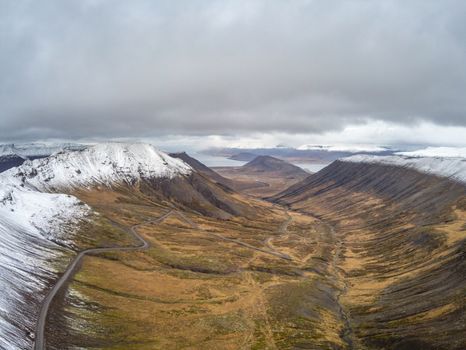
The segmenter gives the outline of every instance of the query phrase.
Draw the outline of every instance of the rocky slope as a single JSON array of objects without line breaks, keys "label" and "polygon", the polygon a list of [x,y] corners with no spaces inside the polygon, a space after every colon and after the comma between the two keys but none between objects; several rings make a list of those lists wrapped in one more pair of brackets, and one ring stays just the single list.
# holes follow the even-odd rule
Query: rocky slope
[{"label": "rocky slope", "polygon": [[464,160],[456,159],[431,158],[356,156],[335,162],[321,171],[296,184],[272,199],[277,202],[316,216],[334,228],[338,240],[335,244],[334,252],[341,274],[341,285],[336,295],[343,311],[342,316],[347,325],[342,334],[346,340],[347,348],[368,349],[466,349],[466,324],[465,320],[466,270],[465,260],[466,252],[466,187],[464,183]]}]

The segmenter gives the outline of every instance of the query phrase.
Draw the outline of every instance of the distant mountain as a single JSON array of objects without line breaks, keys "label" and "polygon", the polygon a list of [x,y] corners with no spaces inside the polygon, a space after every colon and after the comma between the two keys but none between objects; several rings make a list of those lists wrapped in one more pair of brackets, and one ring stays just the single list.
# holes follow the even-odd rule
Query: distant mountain
[{"label": "distant mountain", "polygon": [[276,193],[305,178],[309,175],[306,171],[294,165],[280,159],[268,156],[258,156],[244,165],[239,167],[217,167],[213,169],[224,177],[233,180],[233,188],[238,191],[243,192],[256,197],[265,197]]},{"label": "distant mountain", "polygon": [[257,157],[257,154],[252,153],[248,152],[240,152],[242,153],[235,154],[229,157],[228,158],[228,159],[240,161],[250,161]]},{"label": "distant mountain", "polygon": [[19,154],[19,151],[15,148],[14,144],[0,144],[0,156],[15,154]]},{"label": "distant mountain", "polygon": [[274,157],[268,156],[258,156],[246,164],[242,167],[245,171],[252,172],[269,172],[280,173],[283,177],[298,176],[307,176],[309,175],[306,171],[299,167],[280,159]]},{"label": "distant mountain", "polygon": [[211,149],[204,151],[207,154],[215,156],[221,156],[232,159],[238,160],[249,161],[253,159],[252,156],[264,155],[281,158],[292,162],[315,163],[329,163],[340,158],[346,157],[357,154],[382,155],[393,155],[397,150],[380,146],[348,145],[333,146],[325,145],[304,145],[299,148],[284,147],[264,148],[221,148]]},{"label": "distant mountain", "polygon": [[13,144],[4,144],[0,146],[0,173],[8,169],[21,165],[27,158],[20,155],[18,150],[14,146]]},{"label": "distant mountain", "polygon": [[[220,167],[216,168],[223,173],[227,174],[227,176],[223,176],[216,171],[208,167],[199,161],[191,157],[184,152],[179,153],[171,153],[170,156],[181,159],[199,173],[205,176],[209,179],[224,187],[228,190],[230,189],[239,192],[248,193],[249,190],[265,187],[269,187],[268,183],[255,180],[255,175],[251,179],[247,169],[243,167]],[[267,172],[262,174],[270,175],[275,175]],[[279,175],[280,179],[283,175]],[[232,176],[232,178],[228,177],[228,176]]]},{"label": "distant mountain", "polygon": [[29,144],[0,144],[0,173],[11,168],[23,164],[25,160],[30,160],[42,158],[49,156],[54,153],[66,150],[82,150],[88,146],[70,143],[54,144],[31,143]]},{"label": "distant mountain", "polygon": [[54,153],[64,150],[81,150],[89,146],[75,143],[19,143],[17,144],[6,144],[0,145],[0,156],[13,153],[29,159],[34,159],[46,157]]},{"label": "distant mountain", "polygon": [[10,155],[6,156],[0,156],[0,173],[11,168],[18,166],[24,163],[25,159],[17,155]]}]

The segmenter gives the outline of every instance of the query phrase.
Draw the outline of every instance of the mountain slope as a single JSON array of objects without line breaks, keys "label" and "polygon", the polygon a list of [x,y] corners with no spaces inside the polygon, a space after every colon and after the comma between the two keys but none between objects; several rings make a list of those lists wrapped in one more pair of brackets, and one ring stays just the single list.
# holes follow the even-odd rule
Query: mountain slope
[{"label": "mountain slope", "polygon": [[77,232],[80,221],[86,216],[90,214],[90,208],[80,203],[78,199],[69,195],[44,193],[26,185],[19,179],[14,177],[9,174],[3,173],[0,177],[0,287],[2,294],[0,304],[0,348],[9,349],[24,349],[30,347],[31,339],[27,338],[26,334],[32,334],[40,300],[49,281],[55,277],[59,270],[51,261],[59,261],[69,255],[72,247],[72,238]]},{"label": "mountain slope", "polygon": [[466,347],[465,302],[460,296],[466,294],[466,266],[464,262],[466,237],[466,186],[462,181],[464,173],[461,167],[462,161],[436,158],[378,157],[356,156],[336,162],[296,184],[274,197],[273,201],[316,216],[333,228],[337,240],[333,251],[339,268],[344,272],[340,275],[341,285],[338,299],[347,321],[345,333],[357,349],[462,349]]},{"label": "mountain slope", "polygon": [[190,157],[185,151],[180,153],[170,153],[169,156],[180,159],[190,166],[198,172],[206,176],[210,179],[222,185],[226,186],[230,188],[234,188],[235,186],[234,182],[230,179],[225,178],[213,170],[194,158]]}]

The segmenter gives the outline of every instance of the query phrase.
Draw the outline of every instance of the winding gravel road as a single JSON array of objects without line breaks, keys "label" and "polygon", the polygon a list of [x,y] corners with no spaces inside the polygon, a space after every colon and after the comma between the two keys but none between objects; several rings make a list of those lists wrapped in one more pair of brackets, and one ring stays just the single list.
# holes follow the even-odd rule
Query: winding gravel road
[{"label": "winding gravel road", "polygon": [[137,228],[143,225],[160,222],[173,213],[173,210],[160,217],[132,226],[129,231],[132,236],[138,240],[140,244],[136,246],[124,247],[92,248],[81,251],[71,262],[63,274],[46,296],[42,303],[36,326],[35,336],[35,340],[33,348],[35,350],[42,350],[46,349],[45,332],[46,319],[52,302],[55,296],[72,275],[76,268],[82,260],[84,256],[93,253],[144,250],[148,249],[151,245],[144,238],[137,233]]}]

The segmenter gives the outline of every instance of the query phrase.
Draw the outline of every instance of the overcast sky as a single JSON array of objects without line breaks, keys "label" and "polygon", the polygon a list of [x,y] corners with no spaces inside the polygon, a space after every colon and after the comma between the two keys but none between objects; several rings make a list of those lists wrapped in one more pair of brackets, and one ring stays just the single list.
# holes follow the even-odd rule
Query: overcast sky
[{"label": "overcast sky", "polygon": [[222,135],[223,139],[284,141],[305,143],[350,140],[360,135],[354,142],[465,143],[466,135],[466,0],[355,1],[309,0],[156,1],[82,0],[0,1],[0,142],[54,138],[85,138],[158,137],[166,139],[167,135],[188,135],[187,139],[201,140],[201,135]]}]

